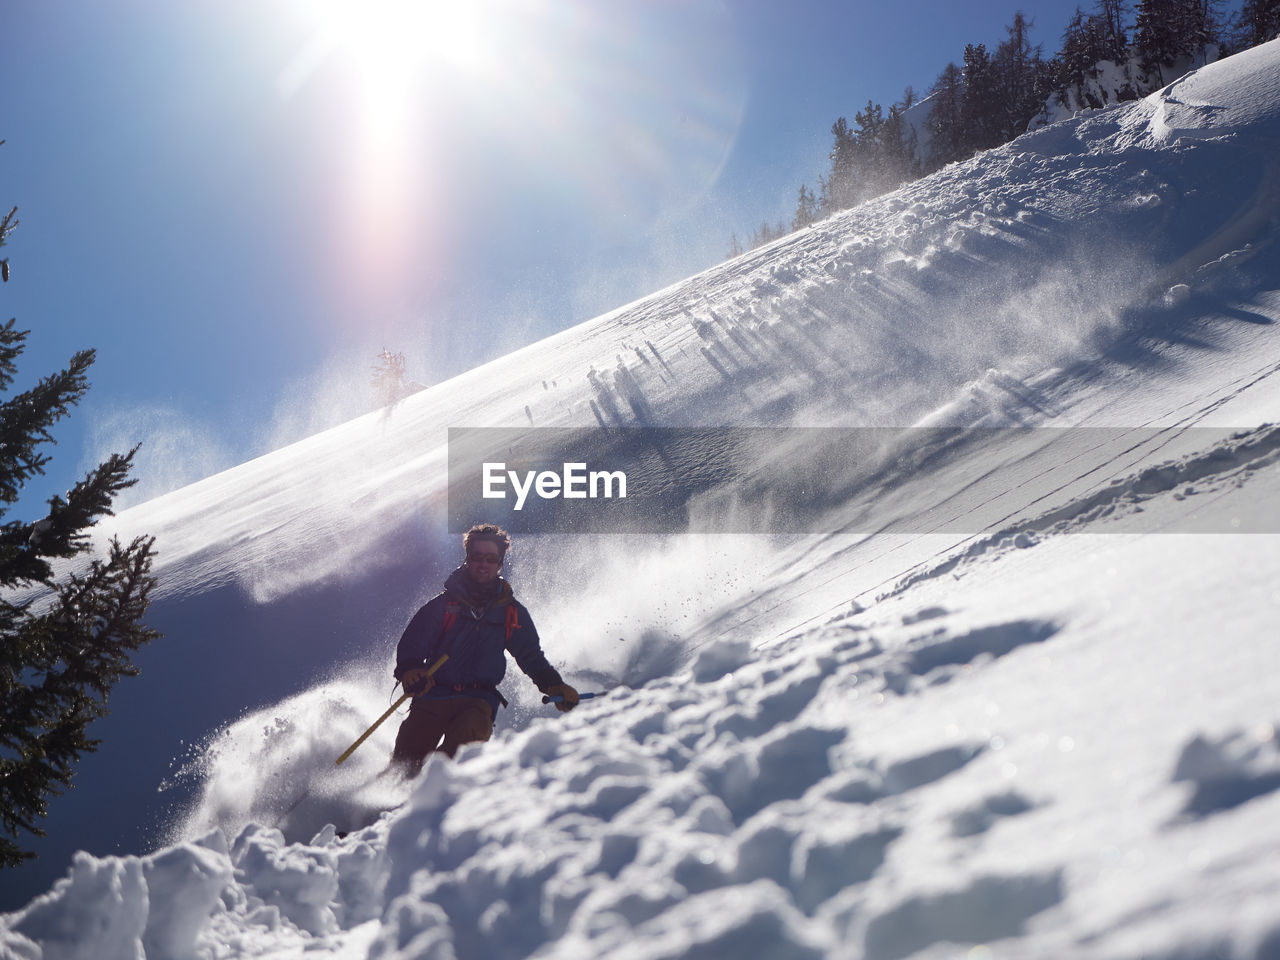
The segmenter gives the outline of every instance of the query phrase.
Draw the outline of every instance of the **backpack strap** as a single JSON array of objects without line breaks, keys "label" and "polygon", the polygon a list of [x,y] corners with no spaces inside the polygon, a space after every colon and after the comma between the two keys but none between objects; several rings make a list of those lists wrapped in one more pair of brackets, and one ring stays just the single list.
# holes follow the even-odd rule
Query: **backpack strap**
[{"label": "backpack strap", "polygon": [[445,609],[442,621],[441,638],[453,625],[456,622],[458,609],[461,605],[456,601],[451,600],[446,602]]},{"label": "backpack strap", "polygon": [[458,610],[461,604],[456,601],[450,600],[446,602],[445,609],[442,619],[442,624],[440,632],[435,641],[435,649],[439,650],[439,646],[445,635],[455,623],[457,619]]},{"label": "backpack strap", "polygon": [[[460,605],[457,601],[447,600],[442,620],[442,625],[440,633],[436,639],[437,648],[440,641],[457,620],[457,612]],[[425,666],[428,660],[424,659],[421,665]],[[399,679],[396,684],[400,684]]]}]

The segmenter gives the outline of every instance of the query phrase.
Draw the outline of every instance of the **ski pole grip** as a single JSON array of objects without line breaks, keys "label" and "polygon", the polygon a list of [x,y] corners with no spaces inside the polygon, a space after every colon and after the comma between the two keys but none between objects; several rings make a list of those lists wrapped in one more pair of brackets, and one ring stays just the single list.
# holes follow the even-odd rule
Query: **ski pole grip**
[{"label": "ski pole grip", "polygon": [[[559,703],[564,701],[564,696],[550,696],[544,695],[542,698],[542,704]],[[596,692],[588,692],[584,693],[579,693],[579,701],[594,698],[603,694]]]},{"label": "ski pole grip", "polygon": [[449,654],[442,654],[426,671],[427,676],[432,676],[449,658]]}]

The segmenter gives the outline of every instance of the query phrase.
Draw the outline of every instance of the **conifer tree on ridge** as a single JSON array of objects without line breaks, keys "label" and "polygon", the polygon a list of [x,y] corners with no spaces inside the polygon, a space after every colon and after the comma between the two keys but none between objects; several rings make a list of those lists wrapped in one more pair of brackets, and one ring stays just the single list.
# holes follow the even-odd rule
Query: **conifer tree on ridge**
[{"label": "conifer tree on ridge", "polygon": [[[134,483],[128,476],[135,451],[111,456],[64,495],[49,498],[46,516],[32,523],[6,518],[28,480],[42,473],[50,458],[39,448],[53,441],[49,430],[86,394],[93,350],[76,352],[66,369],[42,379],[32,388],[0,402],[0,867],[11,867],[33,856],[21,834],[44,836],[38,821],[46,815],[48,798],[70,788],[78,759],[101,744],[87,735],[89,722],[106,714],[109,695],[119,678],[137,674],[130,654],[159,634],[141,623],[154,582],[151,572],[154,540],[139,536],[126,546],[113,538],[104,558],[87,559],[92,549],[88,529],[110,512],[114,496]],[[11,388],[26,335],[11,319],[0,327],[0,394]],[[16,208],[0,221],[0,247],[17,225]],[[3,280],[10,279],[7,258]]]}]

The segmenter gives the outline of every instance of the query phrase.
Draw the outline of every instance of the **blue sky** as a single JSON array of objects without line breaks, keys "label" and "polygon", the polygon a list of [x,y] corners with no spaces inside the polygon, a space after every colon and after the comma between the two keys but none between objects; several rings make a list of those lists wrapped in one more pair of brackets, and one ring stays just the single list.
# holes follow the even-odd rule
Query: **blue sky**
[{"label": "blue sky", "polygon": [[[105,453],[144,440],[140,493],[152,493],[232,465],[366,409],[368,376],[380,347],[406,353],[410,375],[428,384],[648,293],[723,259],[732,233],[790,217],[797,188],[824,172],[831,122],[873,100],[889,106],[909,84],[921,95],[967,42],[999,43],[1018,5],[997,1],[904,0],[896,4],[840,2],[573,2],[476,0],[468,5],[392,0],[118,0],[110,4],[68,0],[57,4],[6,4],[6,53],[0,60],[0,204],[18,206],[21,225],[6,249],[14,276],[1,290],[4,314],[32,333],[19,384],[60,367],[79,347],[99,350],[90,396],[62,429],[48,480],[30,487],[40,497],[62,489]],[[1040,0],[1021,5],[1047,55],[1054,52],[1076,0]]]}]

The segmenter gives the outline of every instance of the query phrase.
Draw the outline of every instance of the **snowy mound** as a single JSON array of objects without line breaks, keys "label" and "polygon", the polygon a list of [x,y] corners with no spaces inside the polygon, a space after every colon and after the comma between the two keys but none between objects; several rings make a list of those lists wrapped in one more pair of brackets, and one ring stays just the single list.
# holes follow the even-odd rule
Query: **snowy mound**
[{"label": "snowy mound", "polygon": [[[179,736],[196,743],[191,801],[172,825],[181,841],[146,855],[79,854],[52,890],[0,919],[0,952],[19,957],[282,957],[314,952],[385,958],[953,957],[1268,958],[1280,955],[1280,708],[1280,672],[1272,636],[1280,577],[1280,296],[1279,292],[1280,41],[1201,70],[1145,100],[1055,124],[368,417],[123,514],[119,526],[159,535],[167,644],[200,637],[208,710],[174,710],[166,691],[191,668],[158,652],[103,731],[102,769],[88,767],[77,791],[101,799],[113,775],[153,789],[143,756],[174,758]],[[832,467],[818,513],[827,533],[802,537],[524,538],[514,579],[568,680],[610,691],[562,718],[546,717],[517,677],[495,740],[431,762],[413,784],[380,781],[394,720],[336,773],[332,758],[385,708],[389,648],[421,594],[421,569],[450,541],[439,525],[448,426],[587,426],[609,424],[911,427],[873,472]],[[690,499],[687,509],[755,510],[750,483],[730,481]],[[840,460],[818,449],[795,470]]]},{"label": "snowy mound", "polygon": [[1207,138],[1241,133],[1273,139],[1280,137],[1280,79],[1270,67],[1275,55],[1273,43],[1248,50],[1226,60],[1192,73],[1144,101],[1154,107],[1150,130],[1152,136],[1161,141],[1175,140],[1180,137]]}]

